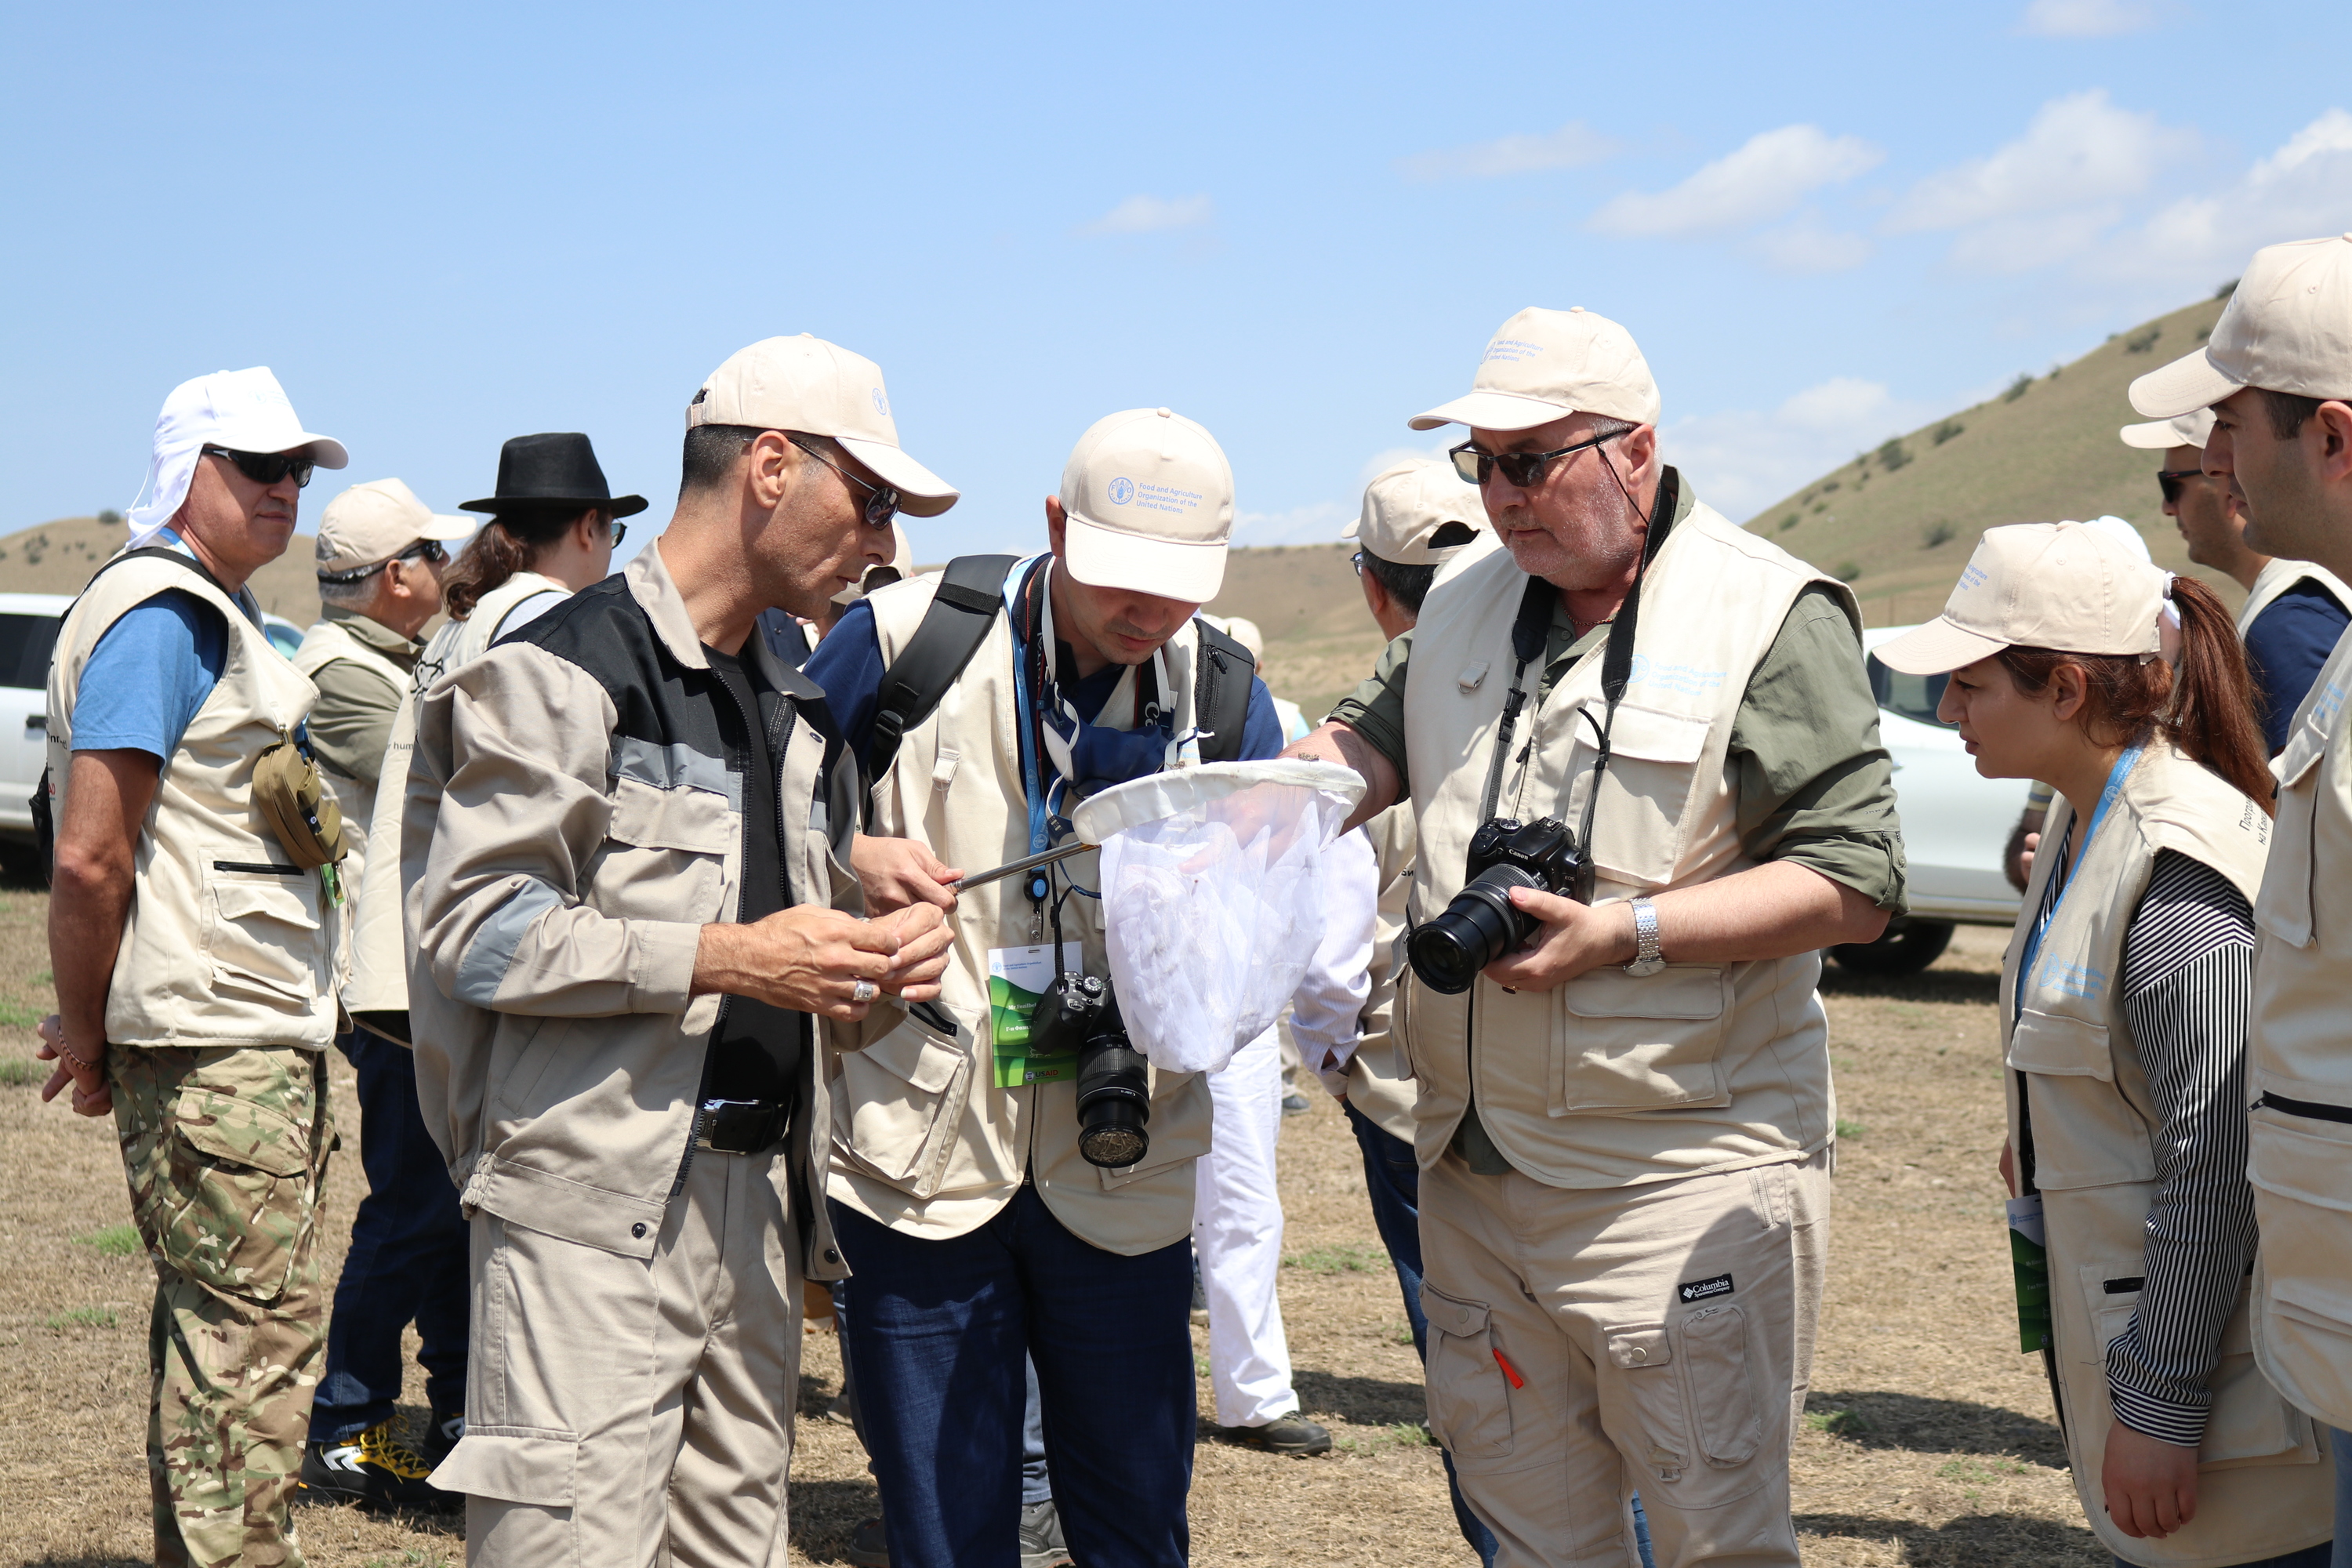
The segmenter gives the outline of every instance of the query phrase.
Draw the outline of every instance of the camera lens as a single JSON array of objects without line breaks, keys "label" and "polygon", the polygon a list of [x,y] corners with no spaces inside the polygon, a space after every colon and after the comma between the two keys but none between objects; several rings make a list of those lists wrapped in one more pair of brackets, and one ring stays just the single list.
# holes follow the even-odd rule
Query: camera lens
[{"label": "camera lens", "polygon": [[1438,915],[1416,928],[1408,944],[1408,957],[1417,976],[1433,991],[1448,995],[1466,992],[1483,968],[1500,959],[1539,924],[1515,909],[1508,899],[1511,888],[1539,888],[1540,884],[1525,870],[1511,865],[1492,866],[1471,880]]},{"label": "camera lens", "polygon": [[1104,1168],[1121,1169],[1136,1165],[1147,1155],[1150,1144],[1146,1126],[1150,1114],[1148,1059],[1118,1037],[1098,1037],[1080,1057],[1076,1088],[1079,1152],[1089,1163]]}]

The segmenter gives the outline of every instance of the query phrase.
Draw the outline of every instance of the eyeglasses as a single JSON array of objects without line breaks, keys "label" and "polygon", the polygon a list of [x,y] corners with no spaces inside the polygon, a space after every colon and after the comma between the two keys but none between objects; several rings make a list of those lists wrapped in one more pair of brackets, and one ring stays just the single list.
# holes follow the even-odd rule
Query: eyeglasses
[{"label": "eyeglasses", "polygon": [[612,547],[617,549],[625,538],[627,531],[626,523],[615,518],[610,524],[611,531],[610,540]]},{"label": "eyeglasses", "polygon": [[1456,473],[1466,482],[1484,485],[1497,468],[1516,487],[1528,489],[1540,483],[1553,461],[1601,445],[1628,432],[1620,429],[1548,452],[1491,454],[1479,450],[1473,442],[1465,442],[1449,452]]},{"label": "eyeglasses", "polygon": [[340,584],[356,583],[402,562],[420,560],[434,564],[445,563],[449,558],[446,548],[439,541],[420,541],[391,557],[368,566],[340,574],[320,574],[318,580],[322,583]]},{"label": "eyeglasses", "polygon": [[310,480],[316,461],[307,455],[288,452],[262,453],[236,450],[209,445],[200,448],[204,454],[225,457],[247,479],[264,487],[275,485],[290,474],[298,489],[306,488]]},{"label": "eyeglasses", "polygon": [[802,450],[839,475],[844,480],[869,492],[863,512],[864,521],[875,529],[887,530],[900,504],[900,496],[895,488],[886,485],[876,485],[859,478],[842,467],[809,440],[798,435],[790,435],[787,438]]},{"label": "eyeglasses", "polygon": [[1361,576],[1365,568],[1365,552],[1359,550],[1350,556],[1351,563],[1357,575]]},{"label": "eyeglasses", "polygon": [[2189,479],[2204,477],[2200,468],[2186,470],[2159,470],[2157,476],[2165,502],[2177,502],[2181,492],[2182,482]]}]

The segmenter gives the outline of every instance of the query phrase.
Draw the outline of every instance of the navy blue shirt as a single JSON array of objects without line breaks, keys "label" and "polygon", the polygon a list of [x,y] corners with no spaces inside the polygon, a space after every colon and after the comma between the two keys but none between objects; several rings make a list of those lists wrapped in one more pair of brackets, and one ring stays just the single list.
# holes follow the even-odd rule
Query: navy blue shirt
[{"label": "navy blue shirt", "polygon": [[2247,627],[2245,641],[2250,670],[2262,710],[2262,725],[2269,752],[2274,755],[2284,749],[2293,717],[2352,617],[2326,587],[2307,579],[2282,594]]}]

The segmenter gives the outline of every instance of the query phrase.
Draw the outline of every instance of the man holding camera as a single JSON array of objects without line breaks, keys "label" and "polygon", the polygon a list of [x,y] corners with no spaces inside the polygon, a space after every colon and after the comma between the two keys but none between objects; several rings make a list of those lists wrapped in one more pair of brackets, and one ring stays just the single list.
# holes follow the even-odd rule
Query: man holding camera
[{"label": "man holding camera", "polygon": [[1291,753],[1346,762],[1368,779],[1360,820],[1410,793],[1420,838],[1402,1031],[1415,1075],[1431,1424],[1507,1568],[1634,1558],[1630,1496],[1639,1489],[1661,1564],[1737,1555],[1744,1564],[1798,1563],[1788,1499],[1789,1436],[1806,1385],[1822,1270],[1833,1116],[1817,950],[1875,938],[1904,896],[1899,830],[1850,592],[1702,505],[1657,452],[1655,382],[1624,328],[1580,310],[1521,311],[1489,343],[1470,394],[1411,423],[1471,426],[1454,456],[1506,547],[1437,585],[1366,684]]},{"label": "man holding camera", "polygon": [[1195,1162],[1211,1142],[1211,1090],[1201,1076],[1151,1070],[1120,1042],[1114,998],[1090,1028],[1079,1016],[1108,973],[1094,856],[957,890],[962,878],[1066,843],[1068,813],[1082,795],[1185,761],[1272,757],[1280,749],[1279,720],[1242,647],[1193,617],[1222,583],[1234,501],[1230,466],[1206,429],[1161,407],[1112,414],[1084,434],[1045,509],[1050,551],[1022,560],[973,556],[854,604],[806,664],[872,778],[868,833],[856,846],[856,867],[874,908],[927,901],[950,910],[955,944],[939,1005],[877,1016],[870,1043],[835,1064],[833,1219],[848,1268],[846,1332],[896,1568],[1008,1563],[1038,1551],[1019,1504],[1025,1350],[1034,1361],[1059,1520],[1071,1552],[1090,1568],[1182,1564],[1195,1400],[1188,1316]]}]

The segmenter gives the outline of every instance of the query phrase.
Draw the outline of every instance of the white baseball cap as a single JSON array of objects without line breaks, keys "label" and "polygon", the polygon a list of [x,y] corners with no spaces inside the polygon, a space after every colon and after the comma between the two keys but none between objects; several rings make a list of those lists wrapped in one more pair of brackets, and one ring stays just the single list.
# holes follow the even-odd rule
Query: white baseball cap
[{"label": "white baseball cap", "polygon": [[2202,448],[2209,440],[2215,421],[2210,408],[2202,407],[2172,418],[2124,426],[2118,433],[2125,445],[2140,449],[2165,450],[2182,446]]},{"label": "white baseball cap", "polygon": [[139,497],[129,510],[129,548],[142,547],[163,531],[185,500],[196,464],[205,446],[261,454],[303,451],[320,467],[336,470],[346,467],[349,456],[341,442],[303,430],[282,387],[268,367],[217,372],[182,383],[168,395],[158,416],[152,437],[150,465]]},{"label": "white baseball cap", "polygon": [[399,479],[385,479],[352,486],[332,499],[322,511],[315,545],[316,570],[322,578],[355,574],[377,565],[422,541],[449,542],[470,538],[477,526],[477,520],[460,516],[434,514]]},{"label": "white baseball cap", "polygon": [[1164,408],[1123,410],[1100,419],[1081,436],[1066,465],[1058,497],[1067,519],[1066,565],[1076,580],[1092,585],[1121,588],[1193,604],[1213,600],[1222,584],[1234,513],[1234,484],[1230,465],[1217,442],[1201,425]]},{"label": "white baseball cap", "polygon": [[[1343,530],[1342,537],[1357,539],[1366,552],[1384,561],[1402,565],[1433,564],[1446,561],[1486,529],[1487,520],[1479,488],[1464,481],[1448,460],[1433,458],[1415,458],[1395,464],[1376,476],[1366,487],[1360,516]],[[1446,545],[1433,545],[1433,537],[1450,524],[1455,526]]]},{"label": "white baseball cap", "polygon": [[2256,252],[2203,348],[2133,381],[2129,397],[2137,411],[2160,420],[2210,406],[2247,386],[2324,399],[2352,398],[2352,233],[2269,246]]},{"label": "white baseball cap", "polygon": [[901,510],[913,516],[935,516],[952,507],[961,493],[906,454],[900,447],[881,372],[873,362],[810,334],[765,339],[734,353],[708,377],[687,408],[687,427],[715,424],[792,431],[832,438],[901,495]]},{"label": "white baseball cap", "polygon": [[2105,529],[2082,522],[2005,525],[1986,531],[1940,616],[1873,649],[1874,656],[1893,669],[1916,676],[1948,673],[2013,646],[2083,654],[2152,656],[2162,648],[2158,619],[2171,578]]},{"label": "white baseball cap", "polygon": [[1654,426],[1662,407],[1653,374],[1629,331],[1619,323],[1578,306],[1564,311],[1530,307],[1511,317],[1489,342],[1475,375],[1472,393],[1408,420],[1411,428],[1423,431],[1451,423],[1499,431],[1526,430],[1578,412]]}]

